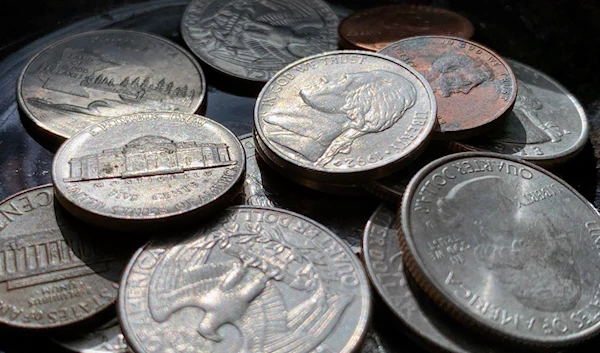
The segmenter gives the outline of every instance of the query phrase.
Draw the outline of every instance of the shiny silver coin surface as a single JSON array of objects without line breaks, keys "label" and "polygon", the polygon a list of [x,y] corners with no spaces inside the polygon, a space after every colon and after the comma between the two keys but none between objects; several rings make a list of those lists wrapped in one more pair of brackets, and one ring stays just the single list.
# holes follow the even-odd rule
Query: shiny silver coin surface
[{"label": "shiny silver coin surface", "polygon": [[139,353],[176,350],[187,350],[195,352],[302,352],[325,351],[348,353],[356,349],[365,335],[371,309],[371,299],[368,281],[359,260],[341,240],[320,224],[293,212],[270,208],[239,206],[227,209],[218,218],[196,230],[182,235],[180,240],[156,239],[139,250],[130,262],[122,279],[118,305],[119,317],[124,334],[134,350]]},{"label": "shiny silver coin surface", "polygon": [[531,67],[515,61],[506,59],[517,79],[518,89],[515,105],[512,111],[498,128],[478,138],[472,140],[449,143],[453,148],[465,151],[489,151],[514,156],[546,167],[553,166],[565,162],[573,157],[582,150],[588,139],[589,124],[584,109],[575,97],[560,84],[545,74]]},{"label": "shiny silver coin surface", "polygon": [[550,173],[530,163],[493,153],[460,153],[441,158],[425,167],[411,180],[404,197],[401,210],[403,231],[400,236],[405,262],[417,281],[434,300],[458,319],[504,339],[537,346],[565,346],[590,338],[600,331],[600,308],[597,301],[600,295],[600,254],[598,250],[600,239],[600,217],[594,207],[570,186]]},{"label": "shiny silver coin surface", "polygon": [[[308,190],[304,187],[292,183],[269,168],[258,156],[252,135],[248,134],[239,138],[244,148],[246,157],[246,172],[242,193],[235,199],[238,203],[255,206],[276,207],[300,213],[322,224],[347,243],[356,255],[360,252],[361,237],[364,226],[373,210],[377,205],[371,197],[329,195],[319,192]],[[359,203],[362,207],[355,207]]]},{"label": "shiny silver coin surface", "polygon": [[126,260],[109,252],[86,238],[92,231],[87,227],[81,228],[55,201],[52,185],[46,185],[22,191],[0,202],[0,303],[4,311],[0,318],[2,324],[25,329],[43,329],[56,328],[79,323],[91,318],[114,304],[118,291],[118,281]]},{"label": "shiny silver coin surface", "polygon": [[238,139],[225,127],[207,118],[198,115],[167,112],[135,114],[111,119],[84,130],[66,142],[58,151],[53,162],[52,175],[59,200],[72,213],[78,217],[101,226],[127,230],[147,226],[151,227],[165,221],[188,220],[192,217],[205,215],[221,209],[238,193],[244,173],[245,159],[243,149]]},{"label": "shiny silver coin surface", "polygon": [[194,0],[188,6],[183,16],[181,30],[183,38],[192,51],[204,62],[220,72],[240,78],[253,81],[266,82],[278,71],[288,64],[301,58],[337,48],[337,28],[339,20],[326,3],[320,0],[301,0],[293,1],[271,0]]},{"label": "shiny silver coin surface", "polygon": [[53,339],[57,344],[70,351],[80,353],[134,353],[128,347],[120,328],[118,320],[116,317],[107,323],[88,333],[82,333],[53,337]]},{"label": "shiny silver coin surface", "polygon": [[102,30],[68,37],[49,46],[34,57],[25,67],[18,82],[17,93],[18,102],[30,123],[43,134],[62,140],[66,139],[89,126],[112,117],[148,111],[177,111],[185,113],[195,113],[204,101],[206,86],[203,72],[196,60],[180,46],[164,38],[147,33],[125,30]]},{"label": "shiny silver coin surface", "polygon": [[270,159],[298,177],[326,183],[353,184],[389,175],[423,150],[435,125],[436,103],[431,87],[420,74],[402,62],[379,54],[360,51],[336,51],[313,56],[298,61],[285,68],[269,81],[260,94],[255,109],[255,125],[256,137],[264,143],[267,151],[273,155]]},{"label": "shiny silver coin surface", "polygon": [[458,353],[475,353],[518,352],[514,348],[508,349],[463,327],[442,311],[418,286],[407,272],[402,260],[403,255],[398,238],[396,211],[386,204],[382,204],[374,212],[364,230],[363,243],[363,255],[366,269],[372,284],[387,306],[408,330],[408,336],[417,343],[434,351],[438,351]]}]

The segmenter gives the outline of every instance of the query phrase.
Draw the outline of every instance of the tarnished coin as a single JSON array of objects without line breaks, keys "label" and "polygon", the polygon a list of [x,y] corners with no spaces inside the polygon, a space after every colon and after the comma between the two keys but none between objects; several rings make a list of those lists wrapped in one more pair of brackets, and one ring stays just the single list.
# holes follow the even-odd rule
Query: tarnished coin
[{"label": "tarnished coin", "polygon": [[379,53],[404,61],[426,77],[434,92],[437,102],[438,138],[447,139],[462,139],[480,134],[493,127],[494,123],[512,108],[516,98],[517,86],[515,77],[511,69],[498,54],[480,44],[459,38],[442,36],[422,36],[404,39],[381,49]]},{"label": "tarnished coin", "polygon": [[434,351],[465,353],[515,352],[514,348],[509,349],[501,346],[496,342],[491,342],[455,322],[434,303],[413,281],[410,275],[406,273],[402,260],[402,251],[399,244],[395,211],[385,204],[381,204],[374,212],[365,228],[363,239],[363,256],[368,274],[375,289],[387,306],[409,331],[408,336],[417,343]]},{"label": "tarnished coin", "polygon": [[338,18],[324,1],[318,0],[299,0],[293,1],[271,0],[194,0],[188,6],[183,16],[181,30],[183,38],[192,51],[203,61],[218,71],[243,79],[266,82],[278,71],[290,63],[304,57],[336,49]]},{"label": "tarnished coin", "polygon": [[348,48],[376,51],[396,41],[409,37],[423,35],[441,35],[458,37],[468,39],[473,35],[474,30],[473,26],[468,19],[454,12],[445,9],[421,5],[407,4],[399,4],[376,7],[357,11],[343,20],[340,24],[338,30],[342,45]]},{"label": "tarnished coin", "polygon": [[[292,183],[273,171],[258,159],[252,134],[239,137],[246,153],[246,173],[242,192],[235,201],[239,203],[255,206],[276,207],[300,213],[322,224],[347,243],[355,254],[359,254],[362,233],[364,226],[377,203],[370,197],[330,195],[312,191]],[[362,207],[355,207],[358,203]]]},{"label": "tarnished coin", "polygon": [[31,329],[42,329],[55,328],[73,324],[89,319],[114,304],[118,290],[118,283],[124,264],[124,256],[119,256],[91,242],[87,237],[91,231],[88,227],[81,228],[59,205],[55,205],[52,184],[23,191],[0,202],[0,322],[15,327]]},{"label": "tarnished coin", "polygon": [[562,346],[590,338],[600,331],[600,253],[598,247],[600,240],[600,217],[595,209],[569,185],[537,166],[514,158],[491,153],[460,153],[439,159],[426,167],[413,178],[408,187],[402,205],[402,227],[401,242],[407,266],[417,281],[435,301],[457,318],[505,339],[538,346]]},{"label": "tarnished coin", "polygon": [[74,352],[83,353],[133,353],[127,345],[119,325],[118,319],[116,318],[99,327],[92,332],[84,334],[80,333],[75,335],[55,337],[54,341],[64,348]]},{"label": "tarnished coin", "polygon": [[58,151],[53,161],[52,174],[59,201],[72,213],[78,217],[104,227],[126,229],[155,226],[160,222],[187,219],[219,210],[238,193],[244,172],[245,160],[243,149],[235,135],[221,125],[202,116],[169,112],[143,113],[114,118],[88,128],[68,140]]},{"label": "tarnished coin", "polygon": [[111,117],[150,111],[176,111],[193,114],[203,103],[206,89],[204,74],[195,59],[181,47],[166,39],[146,33],[122,30],[103,30],[72,36],[53,44],[35,56],[25,67],[18,81],[17,96],[19,104],[34,127],[43,133],[61,141],[74,135],[82,129]]},{"label": "tarnished coin", "polygon": [[557,82],[543,73],[529,66],[510,60],[506,60],[514,72],[518,82],[518,91],[514,107],[500,127],[475,139],[462,142],[450,142],[451,146],[458,150],[469,151],[490,151],[514,156],[544,166],[552,166],[569,160],[582,150],[588,138],[589,125],[584,109],[574,96]]},{"label": "tarnished coin", "polygon": [[355,184],[391,174],[423,150],[435,125],[436,104],[432,90],[421,75],[402,62],[379,54],[362,51],[336,51],[302,59],[288,66],[271,79],[263,89],[256,104],[255,115],[256,138],[261,140],[272,155],[271,159],[290,173],[301,178],[327,183],[342,184]]},{"label": "tarnished coin", "polygon": [[320,224],[298,214],[274,208],[240,206],[227,209],[218,219],[198,230],[182,236],[182,240],[155,240],[139,250],[130,262],[122,279],[118,305],[119,317],[126,339],[137,353],[180,351],[207,352],[294,352],[298,353],[321,352],[353,352],[365,334],[371,309],[371,299],[368,281],[359,260],[341,240]]}]

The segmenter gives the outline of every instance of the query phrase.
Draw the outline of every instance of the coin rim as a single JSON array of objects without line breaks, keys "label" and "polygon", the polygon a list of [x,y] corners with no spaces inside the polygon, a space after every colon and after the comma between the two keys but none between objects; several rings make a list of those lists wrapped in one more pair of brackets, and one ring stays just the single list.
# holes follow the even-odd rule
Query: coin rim
[{"label": "coin rim", "polygon": [[[557,81],[543,72],[521,62],[508,58],[503,59],[510,65],[521,66],[533,73],[541,76],[560,90],[573,104],[579,115],[578,116],[582,125],[581,133],[576,141],[568,148],[559,153],[548,156],[538,156],[534,155],[522,156],[509,155],[500,153],[501,155],[512,156],[524,160],[529,161],[542,167],[554,167],[564,163],[572,159],[580,153],[584,148],[588,140],[590,128],[589,121],[583,107],[576,97],[561,84]],[[450,148],[459,149],[463,151],[486,152],[492,152],[467,143],[469,141],[448,141]]]},{"label": "coin rim", "polygon": [[112,29],[100,29],[102,30],[89,31],[64,37],[46,46],[38,52],[29,60],[21,71],[18,78],[16,87],[17,93],[17,101],[18,105],[25,114],[32,127],[39,130],[42,135],[48,135],[52,139],[56,139],[63,143],[71,137],[75,136],[77,133],[70,136],[64,135],[48,124],[38,119],[31,111],[25,102],[22,92],[24,76],[27,71],[34,62],[43,54],[66,42],[86,36],[93,35],[99,35],[111,33],[125,33],[149,37],[161,41],[177,50],[186,57],[188,58],[199,74],[201,86],[200,97],[197,104],[193,106],[193,111],[188,112],[191,114],[196,112],[206,103],[207,87],[205,76],[203,71],[200,65],[193,55],[181,46],[174,42],[166,38],[153,34],[134,30]]},{"label": "coin rim", "polygon": [[[339,352],[342,353],[351,353],[358,349],[366,336],[371,319],[373,306],[370,282],[362,263],[346,243],[330,229],[318,222],[298,213],[280,208],[271,207],[240,205],[227,207],[223,212],[231,212],[240,209],[258,209],[267,211],[284,213],[300,219],[310,224],[319,228],[336,241],[343,249],[354,266],[357,277],[361,279],[360,290],[362,304],[359,315],[359,320],[351,334],[351,338]],[[129,338],[130,335],[136,337],[134,330],[129,324],[125,310],[127,281],[133,267],[142,252],[157,239],[154,239],[149,241],[137,250],[130,260],[123,272],[119,286],[119,292],[116,304],[118,320],[126,341],[133,351],[141,353],[148,353],[141,345],[138,345],[138,339]],[[176,240],[178,241],[172,245],[177,246],[183,241],[191,239],[199,235],[197,231],[190,237]],[[339,322],[336,327],[344,326]]]},{"label": "coin rim", "polygon": [[452,161],[477,157],[503,159],[514,163],[521,164],[549,177],[559,183],[572,193],[600,219],[600,214],[593,205],[570,185],[552,173],[530,162],[492,152],[463,152],[442,157],[430,163],[420,170],[411,180],[408,185],[400,206],[398,210],[398,218],[402,224],[402,232],[398,232],[404,263],[413,277],[419,285],[439,307],[468,327],[506,341],[519,343],[531,347],[567,347],[592,338],[600,333],[600,321],[585,329],[574,334],[559,337],[523,336],[520,331],[504,331],[496,325],[492,325],[467,309],[464,305],[456,304],[450,295],[428,269],[418,251],[416,251],[410,226],[409,214],[413,197],[420,183],[424,179],[436,168]]},{"label": "coin rim", "polygon": [[[95,318],[98,315],[115,305],[117,301],[117,296],[115,296],[109,303],[91,313],[93,314],[77,318],[77,321],[70,321],[66,323],[61,323],[57,321],[57,324],[53,324],[40,326],[32,326],[17,324],[11,321],[7,321],[2,317],[0,317],[0,324],[5,325],[9,327],[27,330],[37,330],[48,331],[60,328],[69,328],[74,327],[80,324],[84,324]],[[0,205],[4,204],[8,201],[16,198],[22,195],[36,190],[45,189],[49,189],[53,195],[53,204],[57,198],[52,183],[47,183],[22,190],[14,194],[8,196],[1,200],[0,201]],[[52,213],[55,213],[53,208]]]},{"label": "coin rim", "polygon": [[[151,229],[160,222],[175,223],[184,219],[190,221],[192,217],[202,214],[209,215],[221,209],[222,205],[230,201],[238,194],[245,178],[246,162],[246,155],[244,149],[236,135],[220,123],[206,117],[197,114],[168,111],[158,111],[154,112],[130,114],[112,118],[90,126],[79,132],[60,146],[53,159],[51,173],[56,198],[64,208],[77,217],[87,222],[106,228],[120,230],[138,230]],[[58,187],[65,182],[56,183],[59,156],[71,145],[71,141],[78,139],[86,140],[94,136],[89,132],[99,125],[114,119],[119,119],[130,116],[142,115],[143,114],[151,114],[155,115],[166,114],[170,115],[175,114],[192,115],[215,125],[236,142],[241,154],[239,163],[240,167],[238,174],[228,188],[217,195],[210,201],[186,210],[142,218],[132,217],[124,217],[120,215],[114,215],[84,208],[69,197]],[[159,121],[170,121],[165,118]],[[198,130],[204,127],[197,127]]]},{"label": "coin rim", "polygon": [[[390,44],[377,51],[379,53],[402,42],[436,39],[444,39],[462,42],[475,46],[493,56],[503,65],[508,74],[513,88],[506,109],[500,112],[494,112],[492,119],[486,123],[467,129],[443,131],[438,123],[439,130],[434,130],[435,140],[464,139],[482,134],[492,129],[499,123],[511,112],[516,100],[518,85],[513,71],[506,61],[497,52],[486,46],[477,42],[462,38],[453,36],[431,35],[425,36],[417,36],[405,38]],[[436,122],[437,120],[437,112],[436,114]]]},{"label": "coin rim", "polygon": [[[271,78],[264,78],[262,79],[245,76],[232,72],[214,64],[206,59],[208,56],[204,54],[201,50],[195,49],[193,44],[195,44],[196,40],[192,39],[188,32],[190,31],[186,29],[185,22],[193,5],[198,2],[207,2],[214,3],[221,2],[224,0],[191,0],[185,9],[180,22],[180,32],[183,40],[193,54],[214,70],[220,73],[225,74],[240,79],[251,81],[251,82],[264,83],[268,82]],[[322,0],[310,0],[308,1],[320,2],[322,6],[328,9],[332,17],[338,18],[338,24],[331,30],[336,31],[339,24],[339,18],[328,3]],[[338,43],[337,42],[338,38],[335,38],[335,44],[334,42],[334,38],[332,38],[332,45],[337,47]],[[263,70],[266,72],[274,72],[271,70]],[[322,19],[323,16],[320,12],[319,15]],[[276,74],[274,76],[280,71],[275,69]]]},{"label": "coin rim", "polygon": [[[375,52],[379,51],[378,49],[352,41],[343,33],[342,25],[347,25],[347,22],[354,20],[357,15],[364,15],[365,12],[370,11],[379,11],[411,8],[432,10],[432,12],[449,14],[460,19],[466,30],[465,33],[467,34],[464,39],[470,39],[474,34],[475,30],[471,21],[461,14],[445,8],[425,5],[406,3],[399,3],[397,4],[392,4],[362,9],[351,14],[343,19],[338,26],[338,35],[343,44],[348,44],[350,48]],[[411,35],[407,37],[402,37],[393,42],[408,38],[417,36],[419,35]],[[404,14],[404,11],[398,11],[397,14]]]},{"label": "coin rim", "polygon": [[[414,69],[405,63],[397,59],[377,53],[363,50],[335,50],[306,57],[289,64],[272,77],[263,87],[256,101],[254,112],[254,133],[265,145],[270,153],[283,162],[292,173],[300,175],[302,178],[317,181],[330,182],[334,181],[340,184],[355,184],[360,181],[379,178],[389,175],[401,168],[404,164],[408,163],[422,153],[432,138],[437,122],[437,103],[433,90],[426,79]],[[359,55],[379,58],[400,66],[414,76],[423,86],[427,94],[430,105],[430,110],[425,127],[419,137],[411,142],[412,148],[404,150],[402,153],[396,154],[395,158],[391,158],[384,163],[380,162],[375,163],[367,168],[361,167],[356,169],[336,170],[328,170],[323,168],[301,164],[278,151],[265,137],[260,127],[263,125],[259,113],[263,99],[271,85],[283,74],[292,68],[307,61],[340,54],[345,55]]]}]

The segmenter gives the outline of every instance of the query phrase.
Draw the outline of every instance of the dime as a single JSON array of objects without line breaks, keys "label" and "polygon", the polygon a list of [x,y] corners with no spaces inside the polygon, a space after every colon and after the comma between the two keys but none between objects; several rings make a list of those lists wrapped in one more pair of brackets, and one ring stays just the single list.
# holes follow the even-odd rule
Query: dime
[{"label": "dime", "polygon": [[337,34],[338,18],[324,1],[318,0],[298,0],[294,1],[270,0],[194,0],[188,6],[183,16],[181,30],[183,38],[192,51],[202,60],[216,70],[243,79],[255,81],[266,82],[278,71],[288,64],[306,56],[337,49]]},{"label": "dime", "polygon": [[341,240],[320,224],[298,214],[273,208],[238,206],[228,209],[216,220],[202,228],[182,236],[180,240],[155,240],[139,250],[130,262],[122,279],[118,305],[119,317],[126,339],[137,353],[180,351],[207,352],[335,352],[348,353],[356,349],[365,334],[371,309],[371,299],[368,281],[359,261]]},{"label": "dime", "polygon": [[394,42],[409,37],[423,35],[442,35],[458,37],[468,39],[473,35],[474,29],[469,20],[458,14],[445,9],[427,6],[410,4],[399,4],[371,8],[358,11],[344,19],[340,24],[338,30],[342,44],[349,48],[377,51]]},{"label": "dime", "polygon": [[434,92],[437,101],[438,137],[444,139],[460,139],[474,136],[489,130],[498,119],[511,110],[516,98],[517,85],[513,72],[500,56],[482,45],[460,38],[441,36],[422,36],[404,39],[381,49],[379,53],[404,61],[426,77]]},{"label": "dime", "polygon": [[[352,196],[329,195],[313,191],[291,183],[275,173],[260,160],[256,153],[256,148],[251,133],[240,137],[241,144],[244,148],[246,157],[246,173],[242,192],[236,200],[238,203],[255,206],[276,207],[285,209],[300,213],[326,226],[335,234],[347,243],[355,254],[360,253],[360,245],[363,228],[376,204],[371,198]],[[355,207],[358,203],[362,207]]]},{"label": "dime", "polygon": [[87,221],[106,227],[128,229],[144,226],[153,227],[160,222],[168,220],[173,221],[218,210],[238,193],[244,171],[245,161],[243,149],[238,139],[223,126],[209,119],[196,115],[171,112],[143,113],[114,118],[88,128],[67,141],[58,151],[53,162],[52,174],[59,201],[74,215]]},{"label": "dime", "polygon": [[265,85],[257,101],[255,112],[255,139],[265,145],[264,151],[270,154],[269,159],[297,177],[325,183],[345,185],[359,183],[391,174],[423,150],[435,125],[436,102],[430,87],[421,75],[402,62],[379,54],[360,51],[335,51],[299,60],[282,70]]},{"label": "dime", "polygon": [[124,30],[103,30],[75,35],[57,42],[37,54],[24,68],[18,82],[17,93],[18,103],[30,121],[24,119],[24,123],[30,123],[37,129],[61,142],[87,127],[111,117],[150,111],[179,111],[185,113],[193,113],[203,104],[206,88],[203,71],[193,57],[182,48],[169,40],[146,33]]},{"label": "dime", "polygon": [[440,309],[432,301],[413,281],[411,277],[406,273],[402,260],[402,251],[399,244],[395,213],[387,204],[383,204],[375,210],[366,226],[363,237],[363,256],[367,273],[375,289],[388,307],[410,331],[409,336],[417,342],[433,351],[468,353],[514,352],[514,347],[509,350],[500,346],[496,343],[490,344],[489,340],[484,338],[457,324]]},{"label": "dime", "polygon": [[93,231],[88,227],[82,227],[54,202],[52,185],[46,185],[23,191],[0,202],[0,305],[1,311],[0,322],[10,326],[29,329],[44,329],[60,327],[80,322],[90,318],[114,304],[118,290],[118,282],[124,263],[123,257],[91,242],[86,236]]},{"label": "dime", "polygon": [[569,185],[537,166],[514,158],[491,153],[462,153],[448,156],[431,163],[411,180],[402,203],[402,233],[400,238],[407,266],[417,281],[435,301],[457,318],[505,339],[538,346],[563,346],[587,339],[598,333],[600,325],[600,273],[596,269],[600,268],[600,217],[595,209]]},{"label": "dime", "polygon": [[89,333],[66,336],[61,336],[54,338],[54,341],[64,348],[74,352],[85,353],[133,353],[128,347],[120,328],[117,317],[107,323],[99,327],[94,331]]},{"label": "dime", "polygon": [[485,151],[490,151],[513,156],[544,166],[553,166],[571,159],[582,150],[588,138],[589,127],[584,109],[574,96],[556,81],[536,69],[512,60],[506,60],[514,72],[518,82],[518,91],[514,107],[503,123],[497,129],[475,139],[463,142],[450,142],[451,146],[458,150]]}]

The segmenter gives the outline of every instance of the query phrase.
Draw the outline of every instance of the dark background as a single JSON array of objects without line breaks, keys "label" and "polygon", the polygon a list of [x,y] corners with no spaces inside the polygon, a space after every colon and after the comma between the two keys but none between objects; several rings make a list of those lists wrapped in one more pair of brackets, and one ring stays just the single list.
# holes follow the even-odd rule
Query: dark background
[{"label": "dark background", "polygon": [[[49,1],[3,0],[1,10],[0,25],[0,200],[23,189],[51,182],[49,172],[53,153],[28,135],[21,124],[15,97],[16,81],[21,70],[28,59],[45,46],[66,35],[107,27],[136,29],[156,33],[184,45],[178,32],[179,21],[187,1],[179,0],[128,1],[124,0],[71,0]],[[434,5],[459,12],[470,20],[475,28],[474,40],[490,47],[502,55],[537,68],[559,81],[579,99],[586,110],[592,126],[591,141],[596,141],[600,125],[600,1],[558,1],[528,0],[459,1],[409,1],[413,3]],[[212,75],[207,68],[208,92],[207,116],[221,122],[238,134],[251,132],[255,91],[235,92],[227,78]],[[598,206],[596,160],[592,143],[590,141],[581,155],[555,171]],[[58,352],[45,338],[32,338],[27,334],[0,328],[0,352]],[[349,14],[352,10],[401,1],[349,0],[329,0],[340,17]],[[599,347],[588,343],[586,351],[597,352]],[[414,351],[406,346],[405,352]]]}]

